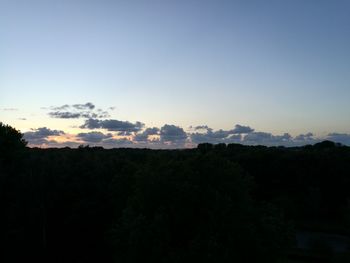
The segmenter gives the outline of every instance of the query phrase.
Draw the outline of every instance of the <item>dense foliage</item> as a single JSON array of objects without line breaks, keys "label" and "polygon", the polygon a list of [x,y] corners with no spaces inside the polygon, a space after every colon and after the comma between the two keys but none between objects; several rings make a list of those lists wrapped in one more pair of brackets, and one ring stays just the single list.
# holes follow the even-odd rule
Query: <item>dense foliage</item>
[{"label": "dense foliage", "polygon": [[[21,136],[15,129],[11,132],[18,134],[0,146],[2,160],[0,168],[0,197],[1,213],[0,222],[1,262],[27,261],[33,259],[37,262],[177,262],[278,262],[293,244],[296,229],[322,225],[333,226],[343,230],[349,227],[350,148],[329,142],[296,148],[231,145],[219,145],[201,144],[197,149],[179,150],[117,149],[107,150],[100,148],[81,147],[77,149],[35,149],[26,148]],[[1,130],[1,141],[8,140]],[[1,129],[10,129],[2,124]]]},{"label": "dense foliage", "polygon": [[6,125],[0,122],[0,164],[3,164],[7,162],[11,162],[11,160],[15,160],[18,155],[22,152],[26,145],[27,144],[23,138],[23,136],[20,132],[8,125]]}]

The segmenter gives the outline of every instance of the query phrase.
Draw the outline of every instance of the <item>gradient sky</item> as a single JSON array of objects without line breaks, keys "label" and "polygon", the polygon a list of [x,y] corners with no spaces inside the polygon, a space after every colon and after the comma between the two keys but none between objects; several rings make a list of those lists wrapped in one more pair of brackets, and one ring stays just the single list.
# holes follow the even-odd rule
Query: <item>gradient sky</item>
[{"label": "gradient sky", "polygon": [[12,125],[24,132],[43,127],[72,134],[83,132],[78,127],[84,123],[85,119],[60,119],[49,117],[50,107],[91,103],[104,110],[113,107],[108,118],[134,123],[138,121],[145,123],[145,127],[161,127],[166,124],[183,127],[186,131],[189,126],[207,125],[214,130],[230,130],[236,123],[253,127],[257,131],[278,134],[289,133],[294,136],[311,132],[318,137],[324,137],[331,133],[350,134],[350,0],[268,0],[264,1],[176,0],[143,1],[81,0],[0,0],[0,121]]}]

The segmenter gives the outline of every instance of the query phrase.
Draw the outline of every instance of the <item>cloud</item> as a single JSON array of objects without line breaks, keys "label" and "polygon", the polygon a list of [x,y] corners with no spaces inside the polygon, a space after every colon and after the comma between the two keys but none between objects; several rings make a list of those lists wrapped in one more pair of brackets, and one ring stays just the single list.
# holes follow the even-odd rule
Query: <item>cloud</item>
[{"label": "cloud", "polygon": [[109,131],[128,132],[137,132],[141,130],[144,126],[144,124],[138,121],[134,123],[132,123],[128,121],[123,121],[111,119],[105,120],[100,120],[91,118],[85,121],[85,123],[79,128],[86,129],[105,129]]},{"label": "cloud", "polygon": [[24,133],[24,135],[30,138],[44,137],[53,136],[57,136],[65,134],[64,131],[58,130],[52,130],[46,127],[40,127],[42,128],[35,129],[34,128],[32,132],[28,132]]},{"label": "cloud", "polygon": [[67,112],[63,112],[57,111],[55,112],[51,112],[49,113],[50,117],[56,118],[69,119],[74,118],[78,118],[82,117],[81,114],[82,113]]},{"label": "cloud", "polygon": [[[67,104],[60,106],[53,106],[49,108],[53,110],[58,110],[58,111],[67,109],[71,106]],[[46,107],[42,107],[42,109],[48,109]]]},{"label": "cloud", "polygon": [[190,134],[191,141],[196,144],[203,143],[219,143],[223,141],[221,140],[229,135],[227,134],[223,135],[223,130],[220,130],[216,132],[214,132],[210,129],[205,133],[194,133]]},{"label": "cloud", "polygon": [[148,135],[141,133],[142,134],[137,134],[133,137],[133,141],[140,142],[147,142],[148,140]]},{"label": "cloud", "polygon": [[31,144],[37,144],[35,145],[43,144],[48,142],[48,137],[53,136],[60,136],[65,134],[64,131],[58,130],[52,130],[46,127],[40,127],[42,128],[34,129],[32,130],[34,131],[26,132],[24,134],[24,139],[28,141]]},{"label": "cloud", "polygon": [[160,130],[160,141],[165,142],[167,142],[175,144],[183,144],[187,138],[187,135],[183,128],[173,125],[165,124]]},{"label": "cloud", "polygon": [[315,138],[313,133],[309,132],[309,133],[297,135],[293,140],[293,141],[294,146],[300,146],[310,144],[314,144],[323,140],[319,138]]},{"label": "cloud", "polygon": [[300,141],[306,141],[313,140],[313,135],[314,137],[313,133],[310,132],[306,134],[301,134],[295,137],[295,140]]},{"label": "cloud", "polygon": [[[226,130],[222,129],[214,130],[207,125],[191,126],[187,133],[182,127],[166,124],[160,128],[156,127],[151,127],[145,128],[143,123],[109,119],[87,118],[79,128],[90,130],[73,135],[65,135],[64,131],[51,129],[43,127],[29,131],[24,133],[24,138],[28,141],[30,145],[39,145],[45,147],[52,147],[75,146],[84,143],[91,144],[108,148],[119,147],[165,148],[171,148],[194,147],[200,143],[210,143],[214,144],[223,143],[238,143],[248,145],[285,146],[300,146],[308,144],[314,144],[323,140],[329,140],[346,145],[350,145],[350,134],[344,133],[329,133],[326,137],[318,138],[312,133],[300,134],[294,137],[287,133],[276,135],[268,132],[256,131],[249,126],[245,126],[236,124],[233,129]],[[101,109],[96,109],[94,105],[80,104],[66,105],[58,107],[63,109],[60,114],[64,114],[66,109],[77,108],[93,108],[95,114],[104,111]],[[56,142],[52,136],[61,136]],[[97,129],[102,129],[106,132],[96,131],[90,131]]]},{"label": "cloud", "polygon": [[96,143],[101,142],[106,139],[113,137],[112,133],[104,134],[101,132],[90,132],[88,133],[81,133],[77,134],[77,137],[83,141],[86,142],[91,143],[89,142]]},{"label": "cloud", "polygon": [[75,104],[71,106],[74,108],[80,110],[87,110],[87,109],[91,110],[95,108],[95,105],[90,102],[83,104]]},{"label": "cloud", "polygon": [[258,144],[268,141],[270,141],[272,139],[272,135],[271,133],[261,132],[254,132],[249,134],[244,137],[244,141],[249,143]]},{"label": "cloud", "polygon": [[289,146],[293,143],[293,139],[291,135],[287,133],[285,133],[282,135],[274,135],[270,133],[262,132],[252,132],[243,137],[242,143],[252,145],[258,145],[275,146],[282,145]]},{"label": "cloud", "polygon": [[190,133],[189,136],[190,137],[192,142],[196,144],[201,143],[206,143],[204,142],[216,144],[217,143],[240,143],[242,139],[242,134],[248,134],[253,132],[255,130],[248,126],[244,126],[237,124],[236,124],[234,129],[230,130],[226,130],[220,129],[216,131],[212,131],[214,130],[206,125],[202,125],[194,127],[194,130],[198,131],[205,130],[207,131],[205,133],[201,132]]},{"label": "cloud", "polygon": [[143,133],[147,135],[158,135],[160,131],[160,129],[156,127],[152,127],[154,128],[147,128]]},{"label": "cloud", "polygon": [[220,129],[216,131],[212,131],[214,130],[206,125],[201,125],[203,126],[199,126],[195,127],[195,130],[201,130],[206,129],[206,133],[198,132],[194,133],[190,133],[189,136],[190,137],[192,142],[196,144],[201,143],[206,143],[204,142],[216,144],[217,143],[227,143],[236,142],[240,140],[241,138],[240,134],[235,134],[234,135],[233,130],[226,130]]},{"label": "cloud", "polygon": [[194,130],[206,130],[210,128],[206,125],[198,125],[200,126],[196,126],[195,125]]},{"label": "cloud", "polygon": [[109,112],[101,109],[99,109],[95,110],[95,106],[92,102],[88,102],[84,104],[75,104],[71,105],[67,104],[60,106],[56,106],[50,107],[50,111],[48,115],[53,118],[67,119],[88,118],[105,118],[110,117]]},{"label": "cloud", "polygon": [[3,108],[0,110],[7,111],[18,111],[18,109],[16,108]]},{"label": "cloud", "polygon": [[237,124],[236,124],[234,129],[232,131],[233,134],[247,134],[253,132],[254,132],[254,128],[253,130],[252,128],[248,126],[244,126]]},{"label": "cloud", "polygon": [[327,140],[329,140],[346,145],[350,145],[350,134],[342,133],[331,133],[327,135]]},{"label": "cloud", "polygon": [[24,118],[18,118],[18,120],[23,120],[24,121],[28,119]]},{"label": "cloud", "polygon": [[235,135],[231,135],[224,139],[223,143],[241,143],[242,141],[242,135],[240,134],[233,134]]},{"label": "cloud", "polygon": [[194,133],[190,134],[191,141],[196,144],[201,143],[206,143],[204,142],[216,144],[217,143],[224,143],[226,142],[225,139],[229,138],[230,134],[230,132],[221,129],[213,132],[212,129],[208,129],[206,133]]},{"label": "cloud", "polygon": [[100,120],[96,119],[91,119],[93,118],[86,120],[84,124],[80,126],[80,128],[85,129],[96,129],[101,128]]},{"label": "cloud", "polygon": [[117,132],[117,135],[120,136],[131,136],[135,133],[134,132],[128,131],[121,131]]},{"label": "cloud", "polygon": [[156,127],[152,127],[154,128],[148,128],[146,129],[141,133],[136,134],[133,138],[134,141],[141,142],[147,142],[149,138],[149,136],[154,135],[158,135],[160,131],[160,129]]}]

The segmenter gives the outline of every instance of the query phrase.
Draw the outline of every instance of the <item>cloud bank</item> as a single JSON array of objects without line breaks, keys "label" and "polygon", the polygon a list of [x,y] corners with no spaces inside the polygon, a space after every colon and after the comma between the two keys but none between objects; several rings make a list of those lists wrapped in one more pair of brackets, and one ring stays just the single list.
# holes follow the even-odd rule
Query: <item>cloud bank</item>
[{"label": "cloud bank", "polygon": [[[28,141],[30,146],[51,147],[76,147],[81,144],[95,146],[100,146],[108,148],[121,147],[164,148],[186,148],[195,147],[201,143],[210,143],[214,144],[223,143],[227,144],[232,143],[237,143],[249,145],[284,146],[290,147],[310,144],[314,144],[323,140],[329,140],[346,145],[350,145],[350,134],[344,133],[331,133],[321,138],[317,137],[312,133],[300,134],[294,137],[287,133],[277,135],[263,131],[257,131],[253,128],[249,126],[240,124],[233,125],[231,129],[219,129],[215,130],[206,124],[191,126],[186,132],[182,127],[172,124],[165,124],[160,127],[148,127],[143,123],[139,121],[132,122],[125,120],[111,119],[108,111],[98,108],[91,102],[81,104],[67,104],[60,106],[54,106],[44,109],[49,110],[48,114],[51,118],[68,119],[77,119],[81,124],[76,126],[82,130],[76,134],[68,134],[62,130],[52,129],[45,127],[34,129],[24,133],[24,138]],[[108,110],[114,111],[115,107],[108,107]]]},{"label": "cloud bank", "polygon": [[[238,143],[248,145],[285,146],[290,147],[310,144],[314,144],[323,140],[331,140],[346,145],[350,145],[350,134],[338,133],[329,133],[325,138],[318,138],[311,133],[301,134],[294,137],[287,133],[276,135],[268,132],[256,131],[252,127],[236,124],[233,129],[226,130],[222,129],[215,130],[205,125],[193,127],[192,131],[186,132],[182,127],[171,124],[166,124],[161,127],[146,127],[142,122],[135,122],[123,121],[112,119],[101,120],[95,119],[87,119],[80,127],[82,132],[75,134],[68,134],[63,131],[41,127],[24,133],[24,138],[28,141],[30,146],[51,147],[62,147],[66,146],[73,147],[80,145],[102,146],[107,148],[122,147],[157,148],[186,148],[195,147],[201,143],[210,143],[214,144],[223,143],[227,144],[232,143]],[[58,143],[54,138],[61,138]]]}]

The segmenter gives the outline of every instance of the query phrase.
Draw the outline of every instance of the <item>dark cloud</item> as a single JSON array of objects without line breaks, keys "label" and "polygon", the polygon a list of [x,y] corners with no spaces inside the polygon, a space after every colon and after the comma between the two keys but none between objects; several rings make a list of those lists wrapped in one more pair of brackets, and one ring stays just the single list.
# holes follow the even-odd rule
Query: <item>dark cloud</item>
[{"label": "dark cloud", "polygon": [[55,107],[57,106],[50,107],[51,111],[47,114],[53,118],[69,119],[86,118],[105,118],[110,117],[109,112],[101,109],[93,110],[95,109],[95,105],[90,102],[87,103],[83,104],[76,104],[70,105],[66,104],[61,106]]},{"label": "dark cloud", "polygon": [[104,134],[101,132],[90,132],[88,133],[81,133],[77,134],[77,137],[81,139],[82,141],[90,143],[90,142],[94,143],[98,143],[104,141],[102,140],[108,139],[114,136],[110,133],[106,134]]},{"label": "dark cloud", "polygon": [[135,133],[134,132],[126,131],[121,131],[117,132],[117,135],[122,136],[131,136]]},{"label": "dark cloud", "polygon": [[81,126],[80,127],[80,128],[85,129],[96,129],[101,128],[100,120],[96,119],[89,119],[85,121],[85,123]]},{"label": "dark cloud", "polygon": [[55,112],[51,112],[49,113],[50,117],[56,118],[69,119],[75,118],[79,118],[81,117],[81,113],[68,112],[64,112],[56,111]]},{"label": "dark cloud", "polygon": [[242,135],[240,134],[235,134],[231,135],[224,139],[224,143],[241,143],[242,137]]},{"label": "dark cloud", "polygon": [[285,133],[282,135],[274,135],[270,133],[262,132],[253,132],[248,134],[243,138],[242,143],[252,145],[258,145],[275,146],[282,145],[289,146],[293,144],[293,139],[291,135],[287,133]]},{"label": "dark cloud", "polygon": [[300,141],[308,141],[313,140],[313,135],[314,137],[313,133],[310,132],[306,134],[301,134],[295,137],[295,140]]},{"label": "dark cloud", "polygon": [[48,142],[48,139],[46,139],[50,136],[58,136],[66,134],[63,131],[59,130],[52,130],[46,127],[40,127],[42,128],[34,129],[32,130],[34,131],[26,132],[24,134],[24,139],[28,141],[31,144],[43,144]]},{"label": "dark cloud", "polygon": [[232,136],[232,131],[223,130],[221,129],[217,131],[213,131],[213,129],[209,128],[208,127],[206,133],[200,133],[196,132],[196,133],[189,134],[190,137],[192,142],[196,144],[201,143],[206,143],[204,142],[216,144],[217,143],[227,143],[227,142],[233,135]]},{"label": "dark cloud", "polygon": [[95,105],[90,102],[83,104],[75,104],[71,106],[74,108],[80,110],[87,110],[87,109],[91,110],[95,108]]},{"label": "dark cloud", "polygon": [[300,146],[310,144],[314,144],[321,141],[321,139],[315,138],[313,133],[309,132],[309,133],[297,135],[293,140],[294,147],[295,146]]},{"label": "dark cloud", "polygon": [[[300,146],[308,144],[314,144],[326,139],[346,145],[350,145],[350,134],[344,133],[329,133],[326,137],[320,138],[315,137],[313,133],[299,134],[293,138],[288,132],[278,136],[268,132],[255,131],[250,127],[237,124],[232,130],[214,130],[206,125],[191,127],[192,132],[186,133],[182,127],[166,124],[160,129],[156,127],[144,128],[144,124],[140,122],[133,122],[108,119],[88,118],[80,128],[93,130],[96,129],[104,129],[106,133],[98,131],[89,131],[80,133],[76,135],[72,135],[70,139],[68,135],[63,136],[68,142],[53,141],[51,136],[60,136],[66,134],[60,130],[52,130],[46,127],[43,127],[24,133],[24,138],[32,145],[43,145],[51,147],[61,147],[68,146],[73,147],[82,143],[91,144],[108,148],[118,147],[167,148],[180,148],[191,145],[195,146],[200,143],[210,143],[214,144],[223,143],[239,143],[247,145],[286,146]],[[99,109],[95,109],[96,114],[104,111]],[[72,107],[68,105],[64,105],[60,108]],[[83,104],[78,104],[77,108],[81,108]],[[63,114],[67,111],[63,111],[59,114]],[[124,136],[117,138],[113,136]]]},{"label": "dark cloud", "polygon": [[214,137],[211,136],[213,135],[209,132],[204,134],[202,133],[194,133],[190,134],[191,141],[196,144],[203,143],[219,143],[219,141],[221,141]]},{"label": "dark cloud", "polygon": [[155,127],[151,128],[148,128],[146,129],[141,133],[136,134],[133,138],[134,141],[141,142],[147,142],[150,135],[158,135],[160,131],[159,128]]},{"label": "dark cloud", "polygon": [[98,118],[105,118],[110,117],[109,112],[102,109],[98,109],[96,110],[97,112]]},{"label": "dark cloud", "polygon": [[46,127],[40,127],[42,128],[34,129],[32,130],[34,131],[24,133],[24,135],[30,138],[44,137],[53,136],[57,136],[65,134],[64,131],[58,130],[52,130]]},{"label": "dark cloud", "polygon": [[329,140],[346,145],[350,145],[350,134],[342,133],[331,133],[327,135],[327,140]]},{"label": "dark cloud", "polygon": [[214,130],[206,125],[202,125],[194,127],[195,130],[206,130],[205,134],[202,132],[190,133],[189,136],[190,137],[192,142],[196,144],[201,143],[206,143],[204,142],[216,144],[217,143],[237,143],[241,142],[242,137],[241,134],[247,134],[251,133],[255,130],[248,126],[244,126],[237,124],[234,129],[230,130],[226,130],[220,129],[216,131],[212,131]]},{"label": "dark cloud", "polygon": [[128,132],[137,132],[141,130],[144,126],[144,124],[140,122],[130,123],[132,122],[126,121],[122,121],[110,119],[108,120],[100,120],[91,118],[91,119],[86,120],[85,123],[79,128],[88,129],[96,129],[100,128],[101,129],[105,129],[109,131]]},{"label": "dark cloud", "polygon": [[143,133],[147,135],[158,135],[160,131],[160,129],[156,127],[152,127],[154,128],[147,128]]},{"label": "dark cloud", "polygon": [[252,128],[248,126],[244,126],[237,124],[236,124],[234,129],[232,131],[233,134],[245,134],[249,133],[254,132],[254,128],[253,130]]},{"label": "dark cloud", "polygon": [[194,133],[190,135],[191,141],[196,144],[205,143],[217,143],[217,140],[210,138],[211,137],[206,134],[198,133]]},{"label": "dark cloud", "polygon": [[210,137],[217,139],[223,139],[228,137],[231,133],[231,131],[228,131],[220,129],[218,131],[214,131],[213,133],[212,129],[209,129],[207,133]]},{"label": "dark cloud", "polygon": [[18,120],[23,120],[24,121],[28,119],[24,118],[18,118]]},{"label": "dark cloud", "polygon": [[133,141],[140,142],[147,142],[148,140],[148,135],[147,135],[143,133],[139,133],[141,134],[137,134],[133,137]]},{"label": "dark cloud", "polygon": [[[224,130],[220,129],[214,132],[211,128],[208,128],[206,133],[194,133],[190,134],[191,141],[196,144],[203,143],[211,143],[215,144],[220,143],[243,143],[258,144],[263,142],[267,142],[271,143],[274,140],[281,140],[282,138],[273,137],[272,135],[268,133],[258,132],[254,133],[252,128],[245,126],[236,125],[234,130]],[[244,138],[241,134],[247,134]],[[285,135],[283,138],[287,138]]]},{"label": "dark cloud", "polygon": [[248,143],[249,144],[262,144],[271,141],[273,136],[271,133],[261,132],[254,132],[249,134],[244,137],[244,142]]},{"label": "dark cloud", "polygon": [[206,125],[198,125],[200,126],[196,126],[195,125],[194,130],[206,130],[210,128]]},{"label": "dark cloud", "polygon": [[[68,108],[71,106],[67,104],[60,106],[53,106],[49,108],[52,110],[57,110],[57,111],[69,109]],[[47,109],[46,107],[42,107],[42,109]]]},{"label": "dark cloud", "polygon": [[163,142],[168,142],[173,143],[180,144],[184,143],[187,138],[187,135],[183,128],[174,125],[170,125],[166,124],[160,129],[160,140]]}]

